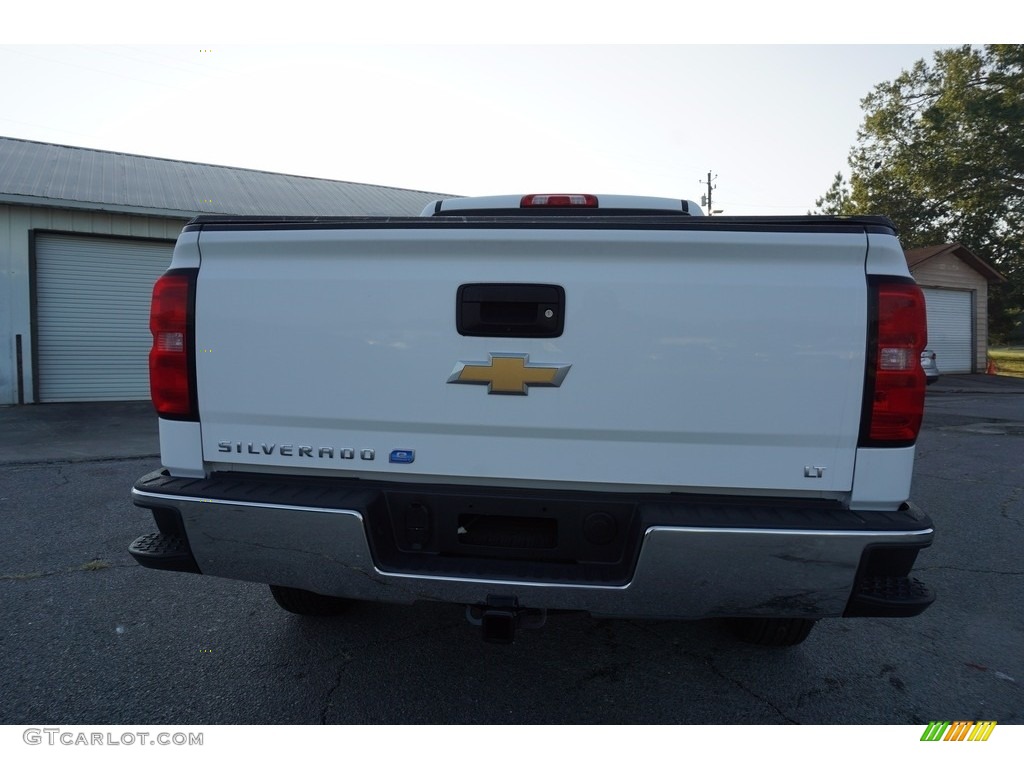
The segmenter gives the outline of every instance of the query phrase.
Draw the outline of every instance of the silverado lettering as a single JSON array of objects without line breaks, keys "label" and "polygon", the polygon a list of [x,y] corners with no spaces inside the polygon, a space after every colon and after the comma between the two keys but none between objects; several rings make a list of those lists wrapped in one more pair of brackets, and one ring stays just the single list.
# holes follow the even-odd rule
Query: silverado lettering
[{"label": "silverado lettering", "polygon": [[323,458],[334,459],[336,454],[340,460],[351,460],[355,458],[355,450],[350,448],[338,449],[331,447],[317,447],[306,445],[280,445],[263,443],[220,441],[217,445],[217,451],[223,453],[243,453],[255,455],[269,455],[292,456],[314,458],[314,450],[317,458]]}]

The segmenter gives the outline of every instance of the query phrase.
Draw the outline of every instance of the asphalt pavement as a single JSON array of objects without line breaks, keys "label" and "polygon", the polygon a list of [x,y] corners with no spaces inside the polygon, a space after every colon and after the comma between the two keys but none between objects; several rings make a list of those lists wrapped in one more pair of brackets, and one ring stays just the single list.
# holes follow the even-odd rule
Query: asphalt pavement
[{"label": "asphalt pavement", "polygon": [[1023,585],[1019,556],[1024,525],[1024,469],[1019,460],[1024,432],[1024,379],[946,376],[928,389],[925,423],[917,446],[912,497],[936,523],[936,541],[919,559],[914,572],[937,591],[937,603],[917,618],[822,619],[806,643],[795,648],[767,649],[737,642],[720,623],[597,619],[580,614],[552,613],[544,629],[523,632],[512,647],[486,644],[465,620],[464,606],[424,603],[412,605],[358,604],[345,617],[298,617],[277,608],[266,585],[140,568],[126,551],[129,541],[154,529],[151,515],[131,504],[129,490],[135,479],[159,465],[156,419],[148,402],[0,407],[0,540],[6,542],[0,576],[0,691],[0,724],[110,723],[303,724],[445,723],[716,724],[925,724],[936,719],[998,720],[997,740],[1007,724],[1024,724]]},{"label": "asphalt pavement", "polygon": [[65,403],[0,407],[0,466],[54,462],[94,461],[105,459],[159,457],[158,420],[152,404],[147,401],[127,402]]},{"label": "asphalt pavement", "polygon": [[1024,378],[999,375],[972,374],[970,375],[944,375],[928,387],[928,394],[949,393],[994,394],[1024,394]]}]

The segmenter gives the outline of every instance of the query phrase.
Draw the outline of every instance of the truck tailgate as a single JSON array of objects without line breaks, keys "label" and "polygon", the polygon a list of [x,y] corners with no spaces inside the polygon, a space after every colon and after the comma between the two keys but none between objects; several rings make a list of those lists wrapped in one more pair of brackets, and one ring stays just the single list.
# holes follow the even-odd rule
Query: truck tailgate
[{"label": "truck tailgate", "polygon": [[[383,225],[359,227],[208,228],[199,233],[201,263],[196,294],[196,365],[204,458],[212,469],[278,468],[385,479],[414,476],[425,482],[600,484],[700,492],[763,491],[802,495],[838,495],[851,489],[863,389],[867,325],[866,234],[857,232],[481,227],[415,228]],[[546,284],[564,288],[564,328],[557,338],[464,337],[456,328],[457,291],[464,284]],[[487,380],[524,381],[525,397],[488,391]],[[559,386],[530,385],[532,371],[561,380]],[[468,366],[481,386],[449,381]]]}]

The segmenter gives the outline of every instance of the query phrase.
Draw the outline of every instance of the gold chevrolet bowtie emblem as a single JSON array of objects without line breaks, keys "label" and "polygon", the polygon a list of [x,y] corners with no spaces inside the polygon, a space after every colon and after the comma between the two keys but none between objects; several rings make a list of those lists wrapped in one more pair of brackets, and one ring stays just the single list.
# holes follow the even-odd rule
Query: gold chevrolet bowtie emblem
[{"label": "gold chevrolet bowtie emblem", "polygon": [[519,395],[528,395],[528,386],[559,387],[566,376],[572,364],[530,364],[528,354],[517,354],[492,353],[487,363],[459,362],[448,379],[448,383],[477,384],[488,384],[488,394]]}]

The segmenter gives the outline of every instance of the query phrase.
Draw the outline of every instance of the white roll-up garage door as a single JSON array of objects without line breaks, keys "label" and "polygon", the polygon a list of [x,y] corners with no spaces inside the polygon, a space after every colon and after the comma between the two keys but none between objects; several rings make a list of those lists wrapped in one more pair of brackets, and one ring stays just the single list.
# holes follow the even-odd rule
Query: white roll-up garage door
[{"label": "white roll-up garage door", "polygon": [[149,307],[153,283],[170,263],[173,243],[39,233],[35,238],[35,290],[38,398],[43,402],[134,400],[149,398],[148,357],[151,340],[149,329]]},{"label": "white roll-up garage door", "polygon": [[938,369],[942,373],[972,373],[974,356],[972,298],[972,291],[923,288],[926,302],[928,331],[928,348],[936,353]]}]

